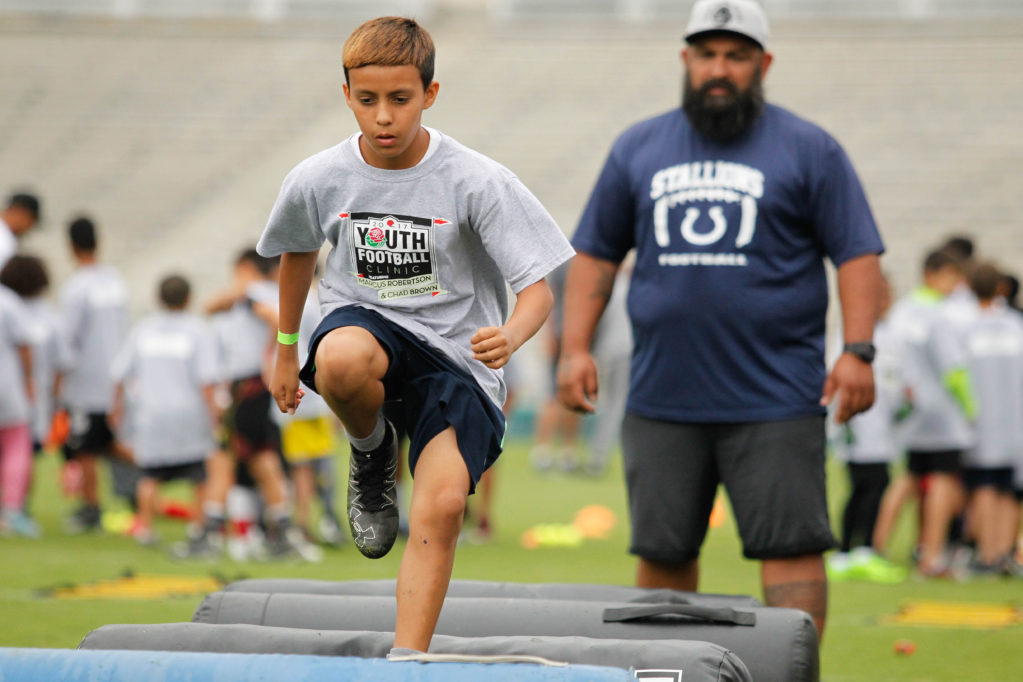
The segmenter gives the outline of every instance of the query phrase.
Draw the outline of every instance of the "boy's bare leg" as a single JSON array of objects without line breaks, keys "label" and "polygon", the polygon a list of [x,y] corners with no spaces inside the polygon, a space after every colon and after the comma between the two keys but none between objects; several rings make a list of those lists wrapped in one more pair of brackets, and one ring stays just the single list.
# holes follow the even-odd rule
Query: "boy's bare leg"
[{"label": "boy's bare leg", "polygon": [[884,493],[875,525],[872,541],[872,545],[877,552],[882,555],[886,555],[887,547],[903,507],[914,493],[917,486],[916,477],[909,474],[903,474],[894,481]]},{"label": "boy's bare leg", "polygon": [[385,397],[385,391],[382,380],[389,366],[387,354],[370,332],[360,327],[341,327],[330,332],[321,340],[317,348],[315,361],[317,369],[315,376],[317,390],[342,422],[349,435],[355,438],[364,438],[373,432]]},{"label": "boy's bare leg", "polygon": [[311,463],[293,464],[291,468],[291,477],[294,488],[294,518],[295,524],[304,529],[308,528],[310,509],[313,499],[316,493],[315,478]]},{"label": "boy's bare leg", "polygon": [[416,467],[410,513],[410,535],[402,558],[397,581],[397,617],[394,646],[426,652],[429,646],[450,581],[455,551],[465,509],[470,483],[469,474],[459,450],[453,427],[449,427],[429,442],[421,454]]},{"label": "boy's bare leg", "polygon": [[94,507],[99,505],[98,487],[98,470],[97,457],[93,454],[83,453],[77,456],[82,472],[81,492],[82,500],[85,505]]},{"label": "boy's bare leg", "polygon": [[1006,522],[1006,544],[1008,544],[1010,553],[1016,556],[1015,552],[1023,542],[1023,537],[1020,533],[1023,528],[1023,507],[1017,499],[1015,495],[1010,495],[1006,508],[1005,520]]},{"label": "boy's bare leg", "polygon": [[826,618],[828,597],[827,582],[823,554],[811,554],[796,557],[764,560],[761,567],[761,573],[765,602],[767,606],[783,607],[800,609],[810,614],[813,619],[820,641],[822,637]]},{"label": "boy's bare leg", "polygon": [[204,503],[208,503],[219,507],[219,511],[223,515],[223,509],[226,504],[227,497],[230,489],[234,483],[235,460],[232,456],[222,450],[217,449],[206,461],[207,479],[205,486],[205,495]]},{"label": "boy's bare leg", "polygon": [[205,522],[204,504],[207,499],[207,483],[204,481],[195,484],[194,489],[194,517],[197,522],[201,524]]},{"label": "boy's bare leg", "polygon": [[248,462],[249,470],[257,484],[261,495],[268,509],[280,509],[287,505],[288,499],[285,476],[277,453],[271,450],[263,450],[252,455]]},{"label": "boy's bare leg", "polygon": [[141,526],[148,529],[151,528],[155,514],[158,488],[158,482],[152,478],[144,477],[139,480],[136,489],[136,493],[138,508],[138,521]]},{"label": "boy's bare leg", "polygon": [[977,542],[980,560],[984,563],[991,565],[1002,556],[998,535],[998,490],[989,486],[985,486],[976,490],[971,496],[967,509],[967,516],[970,520],[974,538]]},{"label": "boy's bare leg", "polygon": [[363,555],[372,558],[380,558],[389,552],[398,535],[400,523],[395,480],[398,447],[393,426],[389,426],[383,414],[385,391],[383,380],[389,366],[389,357],[374,335],[365,329],[353,326],[334,329],[325,335],[317,347],[315,360],[316,368],[315,380],[317,390],[342,422],[352,446],[349,471],[346,515],[355,545]]},{"label": "boy's bare leg", "polygon": [[921,555],[919,566],[924,573],[932,573],[939,569],[945,549],[949,526],[952,520],[962,507],[962,494],[959,483],[955,476],[942,472],[936,472],[930,475],[930,483],[922,504],[922,515],[920,539]]},{"label": "boy's bare leg", "polygon": [[997,518],[998,529],[997,534],[997,541],[1003,556],[1011,556],[1016,546],[1019,526],[1019,504],[1012,493],[1001,493],[999,496]]},{"label": "boy's bare leg", "polygon": [[667,563],[641,558],[638,563],[636,575],[636,586],[646,588],[657,588],[672,589],[684,591],[696,591],[698,587],[699,571],[699,559],[676,563]]}]

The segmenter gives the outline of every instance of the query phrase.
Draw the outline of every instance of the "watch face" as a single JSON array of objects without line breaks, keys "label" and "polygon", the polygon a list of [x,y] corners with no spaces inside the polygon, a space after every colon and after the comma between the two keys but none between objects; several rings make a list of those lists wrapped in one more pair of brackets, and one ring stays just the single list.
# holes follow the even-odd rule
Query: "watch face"
[{"label": "watch face", "polygon": [[845,349],[846,351],[867,363],[872,363],[876,353],[876,349],[872,343],[865,342],[863,343],[854,343],[846,344]]}]

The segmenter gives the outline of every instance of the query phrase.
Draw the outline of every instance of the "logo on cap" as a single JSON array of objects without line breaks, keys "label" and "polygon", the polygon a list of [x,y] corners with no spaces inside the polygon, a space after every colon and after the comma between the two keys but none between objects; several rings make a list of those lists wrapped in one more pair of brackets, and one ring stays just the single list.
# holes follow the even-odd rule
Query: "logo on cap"
[{"label": "logo on cap", "polygon": [[722,26],[728,24],[733,18],[732,12],[728,5],[722,5],[713,13],[713,20],[717,25]]}]

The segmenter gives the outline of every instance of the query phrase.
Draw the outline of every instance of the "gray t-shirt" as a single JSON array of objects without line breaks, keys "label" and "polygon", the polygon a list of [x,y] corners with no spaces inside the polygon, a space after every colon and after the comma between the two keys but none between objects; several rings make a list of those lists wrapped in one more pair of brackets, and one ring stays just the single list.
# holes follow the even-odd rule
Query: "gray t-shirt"
[{"label": "gray t-shirt", "polygon": [[271,349],[272,337],[267,323],[252,310],[252,302],[274,307],[278,306],[278,290],[275,282],[267,280],[254,282],[246,288],[246,300],[237,303],[219,317],[217,326],[221,342],[223,346],[221,350],[225,364],[224,375],[227,380],[243,379],[261,375]]},{"label": "gray t-shirt", "polygon": [[435,131],[428,131],[439,139],[434,153],[412,169],[382,170],[367,165],[349,139],[304,161],[288,174],[257,248],[263,256],[318,250],[325,240],[331,243],[325,275],[320,284],[320,299],[324,314],[341,306],[354,304],[376,311],[411,332],[467,370],[498,405],[504,404],[505,392],[501,371],[491,370],[472,358],[470,339],[480,327],[502,325],[507,319],[509,306],[506,283],[517,293],[538,281],[574,254],[564,235],[542,205],[507,168]]},{"label": "gray t-shirt", "polygon": [[889,316],[890,324],[898,340],[902,353],[904,377],[913,394],[913,409],[906,425],[906,445],[909,450],[928,452],[957,449],[962,450],[973,445],[973,434],[962,409],[944,385],[944,378],[948,372],[967,368],[963,341],[955,325],[948,316],[944,303],[919,290],[897,301]]},{"label": "gray t-shirt", "polygon": [[967,358],[977,402],[976,445],[965,453],[966,466],[985,468],[1014,467],[1023,451],[1023,318],[1017,312],[1002,306],[980,310],[965,336]]},{"label": "gray t-shirt", "polygon": [[874,343],[877,351],[873,366],[875,385],[875,402],[869,410],[854,417],[846,425],[844,431],[845,439],[839,441],[841,453],[846,461],[857,463],[891,463],[901,451],[901,444],[896,434],[895,423],[896,415],[905,404],[905,384],[902,374],[902,364],[899,343],[887,320],[883,320],[878,323],[874,333]]},{"label": "gray t-shirt", "polygon": [[2,218],[0,218],[0,269],[4,266],[16,252],[18,244],[14,233]]},{"label": "gray t-shirt", "polygon": [[26,322],[26,329],[32,354],[32,370],[35,395],[32,404],[32,434],[36,441],[43,442],[48,435],[55,410],[54,397],[54,386],[57,374],[64,371],[69,367],[69,355],[60,332],[60,322],[56,311],[47,301],[40,297],[25,300]]},{"label": "gray t-shirt", "polygon": [[219,377],[215,340],[204,321],[190,313],[166,311],[144,318],[135,325],[112,367],[113,380],[124,383],[127,433],[139,465],[148,467],[177,465],[205,458],[213,449],[213,423],[202,393],[203,387],[215,384]]},{"label": "gray t-shirt", "polygon": [[60,308],[66,345],[70,353],[70,364],[61,387],[63,401],[69,409],[77,412],[104,413],[110,411],[113,395],[113,386],[110,374],[111,364],[118,351],[127,330],[127,287],[118,272],[110,265],[101,264],[80,267],[71,276],[61,289]]},{"label": "gray t-shirt", "polygon": [[25,389],[24,369],[21,362],[18,349],[24,346],[29,346],[30,342],[26,327],[26,313],[20,298],[13,291],[0,285],[0,378],[3,388],[0,392],[0,427],[4,427],[29,423],[29,401]]}]

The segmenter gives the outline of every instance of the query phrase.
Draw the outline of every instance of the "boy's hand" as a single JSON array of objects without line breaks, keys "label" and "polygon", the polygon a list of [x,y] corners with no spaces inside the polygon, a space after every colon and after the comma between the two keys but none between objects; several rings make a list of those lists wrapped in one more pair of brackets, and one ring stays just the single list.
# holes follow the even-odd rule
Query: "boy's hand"
[{"label": "boy's hand", "polygon": [[504,327],[485,327],[479,329],[470,340],[474,358],[482,363],[490,369],[498,369],[506,365],[512,355],[519,346]]},{"label": "boy's hand", "polygon": [[298,355],[296,347],[279,345],[277,351],[277,357],[274,371],[269,388],[280,410],[289,414],[294,415],[305,392],[299,387],[299,378]]}]

